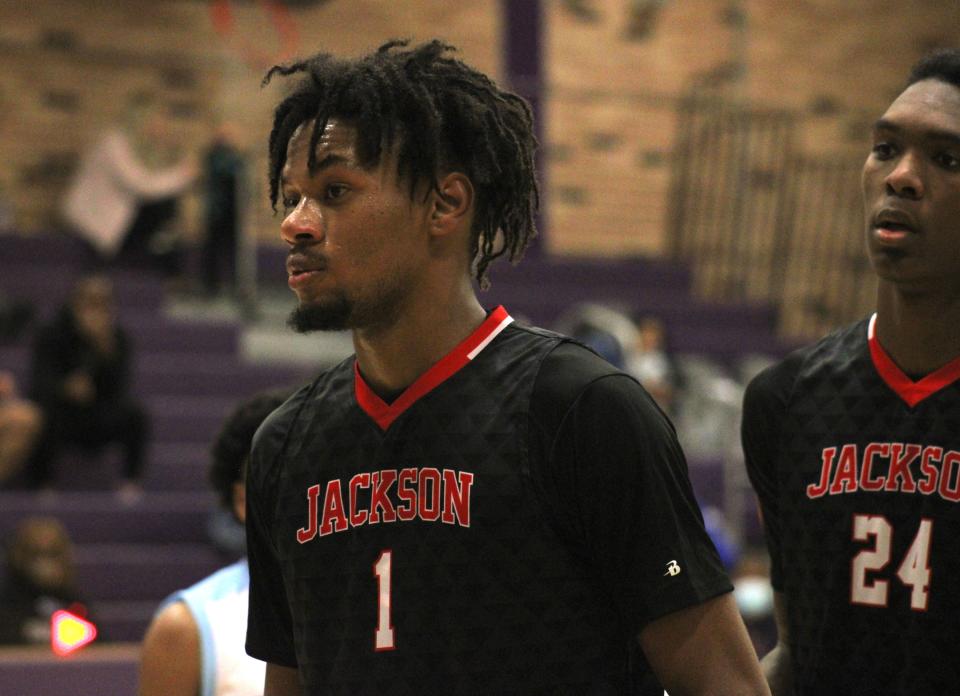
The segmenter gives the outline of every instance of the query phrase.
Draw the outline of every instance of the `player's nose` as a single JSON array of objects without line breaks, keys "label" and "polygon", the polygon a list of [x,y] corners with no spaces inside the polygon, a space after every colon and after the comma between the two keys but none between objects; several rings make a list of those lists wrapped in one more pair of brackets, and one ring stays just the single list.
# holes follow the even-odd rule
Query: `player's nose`
[{"label": "player's nose", "polygon": [[323,222],[322,217],[310,203],[309,198],[303,197],[287,215],[281,223],[281,238],[288,244],[307,241],[317,241],[323,237]]},{"label": "player's nose", "polygon": [[923,175],[923,165],[921,156],[916,152],[908,150],[900,157],[896,161],[893,168],[885,178],[885,185],[889,194],[911,198],[921,198],[924,192]]}]

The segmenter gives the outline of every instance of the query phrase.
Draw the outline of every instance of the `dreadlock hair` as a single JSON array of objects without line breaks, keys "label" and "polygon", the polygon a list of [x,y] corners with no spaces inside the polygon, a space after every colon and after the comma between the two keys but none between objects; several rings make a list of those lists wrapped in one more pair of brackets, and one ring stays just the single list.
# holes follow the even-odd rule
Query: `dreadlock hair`
[{"label": "dreadlock hair", "polygon": [[908,86],[925,79],[938,79],[960,89],[960,50],[953,48],[935,50],[922,58],[913,66],[907,82]]},{"label": "dreadlock hair", "polygon": [[255,433],[267,416],[284,402],[290,392],[278,391],[266,391],[258,394],[239,404],[225,420],[211,448],[211,462],[208,474],[209,481],[217,493],[221,503],[228,510],[233,511],[233,485],[243,480],[244,466],[248,458]]},{"label": "dreadlock hair", "polygon": [[511,262],[517,262],[536,233],[534,215],[540,203],[533,156],[538,143],[533,133],[531,107],[518,95],[499,89],[491,79],[447,54],[457,49],[437,39],[410,49],[407,41],[391,40],[375,52],[356,59],[338,59],[324,52],[302,61],[272,67],[264,78],[264,86],[276,75],[306,74],[300,83],[276,108],[269,143],[269,178],[271,203],[276,211],[281,171],[285,165],[288,143],[297,127],[314,119],[307,165],[311,174],[316,170],[316,146],[330,118],[347,120],[357,131],[357,157],[364,168],[378,165],[383,152],[396,148],[398,176],[409,182],[411,200],[418,185],[426,181],[437,191],[439,175],[456,170],[469,177],[476,191],[474,220],[470,236],[470,257],[475,262],[474,273],[482,289],[488,287],[487,268],[492,261],[506,253]]}]

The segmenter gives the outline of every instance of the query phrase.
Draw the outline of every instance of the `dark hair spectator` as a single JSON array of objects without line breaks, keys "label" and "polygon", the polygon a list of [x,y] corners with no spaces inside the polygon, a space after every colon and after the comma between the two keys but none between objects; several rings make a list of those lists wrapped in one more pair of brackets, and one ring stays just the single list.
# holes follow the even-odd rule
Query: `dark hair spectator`
[{"label": "dark hair spectator", "polygon": [[83,277],[76,285],[69,302],[63,307],[51,323],[41,328],[36,338],[32,358],[32,395],[43,411],[46,423],[42,437],[26,473],[32,487],[50,487],[53,477],[53,466],[66,445],[77,445],[88,451],[96,451],[108,444],[120,443],[124,456],[123,480],[118,490],[131,501],[139,494],[148,430],[148,417],[131,393],[132,344],[127,334],[117,321],[112,280],[102,274]]}]

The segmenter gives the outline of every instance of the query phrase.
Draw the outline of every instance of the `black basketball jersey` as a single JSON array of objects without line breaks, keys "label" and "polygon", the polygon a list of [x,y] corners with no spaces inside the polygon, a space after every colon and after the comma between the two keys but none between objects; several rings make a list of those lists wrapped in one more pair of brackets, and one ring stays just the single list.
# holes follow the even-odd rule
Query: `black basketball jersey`
[{"label": "black basketball jersey", "polygon": [[479,329],[388,405],[368,388],[352,357],[299,392],[264,423],[255,441],[248,482],[248,530],[251,585],[247,651],[256,658],[298,668],[307,694],[411,694],[661,693],[636,647],[637,634],[648,621],[730,590],[693,498],[682,455],[670,425],[637,383],[582,347],[553,334],[514,325],[503,308],[496,309]]},{"label": "black basketball jersey", "polygon": [[758,375],[748,387],[744,405],[743,440],[749,474],[759,497],[772,564],[772,585],[785,594],[796,693],[802,695],[848,694],[921,696],[960,693],[960,498],[960,358],[917,382],[904,375],[872,334],[875,317],[833,334]]}]

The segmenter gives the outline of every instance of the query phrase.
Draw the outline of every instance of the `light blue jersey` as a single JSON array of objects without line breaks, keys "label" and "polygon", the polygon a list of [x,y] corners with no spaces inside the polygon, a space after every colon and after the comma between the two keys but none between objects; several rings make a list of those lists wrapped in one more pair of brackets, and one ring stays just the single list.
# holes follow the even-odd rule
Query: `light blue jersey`
[{"label": "light blue jersey", "polygon": [[264,683],[265,663],[247,656],[244,647],[247,620],[249,579],[247,563],[245,559],[220,570],[188,588],[174,593],[161,604],[161,610],[175,601],[182,601],[191,612],[198,627],[201,653],[201,682],[200,696],[262,696]]}]

